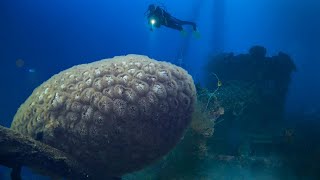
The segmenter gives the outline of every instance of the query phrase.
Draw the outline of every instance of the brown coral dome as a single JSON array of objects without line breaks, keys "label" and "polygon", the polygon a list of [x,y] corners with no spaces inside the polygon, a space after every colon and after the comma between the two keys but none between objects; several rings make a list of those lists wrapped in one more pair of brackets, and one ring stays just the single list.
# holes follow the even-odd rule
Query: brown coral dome
[{"label": "brown coral dome", "polygon": [[185,70],[170,63],[157,61],[141,55],[126,55],[72,67],[55,75],[34,90],[30,97],[21,106],[15,116],[11,128],[41,141],[65,152],[84,163],[102,175],[121,175],[142,168],[170,151],[182,137],[184,131],[190,122],[196,98],[195,87],[192,78]]}]

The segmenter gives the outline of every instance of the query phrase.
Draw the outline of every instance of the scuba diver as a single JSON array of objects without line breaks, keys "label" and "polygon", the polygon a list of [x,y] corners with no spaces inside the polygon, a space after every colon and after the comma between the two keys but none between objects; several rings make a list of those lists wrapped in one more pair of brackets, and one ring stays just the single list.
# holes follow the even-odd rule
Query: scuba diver
[{"label": "scuba diver", "polygon": [[179,31],[183,33],[184,33],[183,25],[191,25],[193,29],[194,32],[197,32],[197,27],[195,23],[194,22],[184,21],[178,19],[169,14],[169,13],[162,8],[153,4],[150,4],[147,11],[145,13],[148,19],[148,22],[151,26],[150,30],[153,31],[154,28],[158,28],[162,25]]}]

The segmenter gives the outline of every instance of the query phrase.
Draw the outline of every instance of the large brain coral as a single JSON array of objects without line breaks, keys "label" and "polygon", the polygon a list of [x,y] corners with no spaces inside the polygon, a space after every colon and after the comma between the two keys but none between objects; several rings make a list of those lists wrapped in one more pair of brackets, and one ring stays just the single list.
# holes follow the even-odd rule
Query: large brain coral
[{"label": "large brain coral", "polygon": [[184,131],[190,122],[196,95],[194,84],[191,76],[181,68],[166,62],[160,62],[141,55],[126,55],[98,61],[93,63],[75,66],[59,73],[40,85],[19,109],[14,118],[11,128],[66,152],[90,166],[98,173],[112,175],[119,175],[139,169],[167,153],[179,140],[182,136]]}]

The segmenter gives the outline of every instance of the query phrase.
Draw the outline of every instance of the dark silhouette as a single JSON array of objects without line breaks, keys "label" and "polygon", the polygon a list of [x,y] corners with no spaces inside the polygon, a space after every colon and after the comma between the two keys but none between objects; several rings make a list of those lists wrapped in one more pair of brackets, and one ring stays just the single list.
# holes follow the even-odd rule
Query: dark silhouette
[{"label": "dark silhouette", "polygon": [[194,31],[197,31],[197,27],[195,23],[193,22],[180,20],[174,17],[167,12],[167,11],[160,7],[153,4],[149,5],[146,15],[148,20],[148,22],[151,26],[150,30],[153,31],[153,28],[158,28],[162,25],[167,27],[181,31],[183,31],[184,30],[182,26],[185,25],[190,25],[192,26]]}]

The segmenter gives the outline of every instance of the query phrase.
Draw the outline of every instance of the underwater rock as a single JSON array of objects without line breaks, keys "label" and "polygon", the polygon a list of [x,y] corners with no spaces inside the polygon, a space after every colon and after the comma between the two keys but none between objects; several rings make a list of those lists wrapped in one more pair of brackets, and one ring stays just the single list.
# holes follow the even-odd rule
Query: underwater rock
[{"label": "underwater rock", "polygon": [[92,167],[96,174],[118,176],[142,168],[167,153],[175,146],[182,136],[186,128],[190,123],[196,97],[195,87],[191,76],[181,68],[166,62],[156,61],[140,55],[126,55],[72,67],[55,75],[34,90],[31,96],[21,105],[14,118],[11,128],[25,135],[29,136],[64,152],[82,162],[88,167]]},{"label": "underwater rock", "polygon": [[290,81],[292,73],[297,70],[293,60],[292,60],[290,56],[280,51],[277,55],[270,57],[266,55],[266,48],[259,46],[254,46],[250,48],[248,53],[235,55],[232,53],[225,53],[219,54],[209,59],[205,69],[207,74],[206,82],[209,89],[215,89],[215,85],[216,84],[212,83],[214,76],[212,76],[213,73],[218,75],[222,83],[236,80],[237,81],[243,81],[250,82],[258,84],[265,84],[270,87],[265,87],[266,91],[269,89],[272,90],[272,84],[277,85],[285,94]]},{"label": "underwater rock", "polygon": [[44,175],[50,176],[55,178],[62,177],[73,179],[77,179],[81,180],[84,179],[88,180],[95,179],[98,177],[93,177],[86,168],[80,162],[76,161],[65,153],[31,138],[23,135],[10,129],[0,126],[0,164],[9,167],[13,169],[11,175],[11,179],[21,179],[20,175],[21,167],[26,166],[32,167],[35,171],[40,172]]},{"label": "underwater rock", "polygon": [[[220,54],[210,59],[206,67],[207,86],[209,90],[214,91],[218,88],[216,95],[217,99],[221,104],[225,111],[224,124],[220,124],[219,128],[215,128],[215,134],[223,136],[228,134],[225,132],[230,128],[230,124],[238,123],[237,127],[242,134],[258,133],[264,133],[268,134],[277,132],[279,128],[284,121],[285,106],[286,98],[291,79],[292,73],[297,70],[294,62],[288,54],[280,52],[272,56],[266,56],[266,48],[259,46],[254,46],[249,49],[249,52],[236,55],[229,53]],[[219,79],[223,84],[220,88],[216,83]],[[212,75],[216,74],[218,78]]]},{"label": "underwater rock", "polygon": [[261,58],[259,59],[264,58],[266,57],[266,55],[267,51],[265,47],[257,45],[252,47],[251,47],[249,51],[249,53],[252,57],[257,58]]}]

